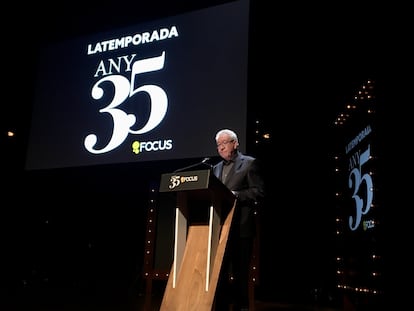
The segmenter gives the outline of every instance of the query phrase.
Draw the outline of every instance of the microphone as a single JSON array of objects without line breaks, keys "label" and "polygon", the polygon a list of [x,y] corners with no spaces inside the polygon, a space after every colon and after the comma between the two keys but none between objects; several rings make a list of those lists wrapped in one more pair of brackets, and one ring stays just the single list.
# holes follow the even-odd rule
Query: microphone
[{"label": "microphone", "polygon": [[212,159],[210,157],[206,157],[200,162],[203,164],[207,166],[211,169],[213,168],[213,165],[210,163],[208,162]]},{"label": "microphone", "polygon": [[202,161],[185,167],[181,168],[178,169],[173,172],[174,173],[185,171],[199,166],[203,166],[205,165],[209,167],[209,169],[212,169],[212,164],[211,164],[207,162],[211,159],[208,157],[204,157]]},{"label": "microphone", "polygon": [[202,164],[206,163],[209,164],[207,162],[211,159],[209,157],[205,157],[201,162]]}]

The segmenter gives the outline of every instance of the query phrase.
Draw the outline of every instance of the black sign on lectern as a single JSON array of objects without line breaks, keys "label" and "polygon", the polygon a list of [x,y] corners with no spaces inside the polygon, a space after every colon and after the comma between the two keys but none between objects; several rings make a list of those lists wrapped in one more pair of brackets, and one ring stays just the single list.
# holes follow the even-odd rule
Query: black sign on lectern
[{"label": "black sign on lectern", "polygon": [[177,172],[162,174],[160,184],[159,192],[193,192],[199,198],[204,197],[207,199],[219,198],[224,201],[233,202],[235,198],[231,191],[214,175],[211,169],[205,169],[201,170],[195,170],[191,171]]},{"label": "black sign on lectern", "polygon": [[212,203],[224,213],[228,212],[228,208],[225,208],[231,206],[235,198],[233,194],[213,173],[211,169],[206,169],[202,170],[169,173],[161,175],[160,192],[169,192],[176,193],[180,195],[177,199],[177,206],[185,206],[182,200],[197,200],[198,209],[191,209],[189,212],[194,220],[199,220],[204,218],[204,216],[201,202],[204,202],[208,207]]},{"label": "black sign on lectern", "polygon": [[[222,213],[227,213],[229,208],[235,200],[234,196],[231,192],[213,173],[211,169],[206,169],[202,170],[198,170],[168,173],[161,176],[160,189],[159,191],[164,193],[168,192],[178,194],[177,205],[194,221],[206,219],[208,210],[207,210],[201,206],[207,207],[212,204]],[[184,208],[189,200],[196,201],[197,208],[193,208],[184,211]],[[192,201],[191,205],[195,205]]]},{"label": "black sign on lectern", "polygon": [[190,171],[174,173],[163,174],[161,178],[160,188],[160,192],[166,192],[187,190],[206,189],[209,187],[210,182],[210,178],[212,174],[211,170],[196,170],[194,171]]}]

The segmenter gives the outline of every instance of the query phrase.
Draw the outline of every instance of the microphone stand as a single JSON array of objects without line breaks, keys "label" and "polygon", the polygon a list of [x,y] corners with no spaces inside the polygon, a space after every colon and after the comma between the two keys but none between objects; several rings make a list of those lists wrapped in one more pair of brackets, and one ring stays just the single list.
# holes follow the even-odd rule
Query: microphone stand
[{"label": "microphone stand", "polygon": [[209,167],[209,169],[212,169],[213,165],[207,162],[211,159],[208,157],[206,157],[200,162],[175,170],[174,173],[185,171],[199,166],[205,165]]}]

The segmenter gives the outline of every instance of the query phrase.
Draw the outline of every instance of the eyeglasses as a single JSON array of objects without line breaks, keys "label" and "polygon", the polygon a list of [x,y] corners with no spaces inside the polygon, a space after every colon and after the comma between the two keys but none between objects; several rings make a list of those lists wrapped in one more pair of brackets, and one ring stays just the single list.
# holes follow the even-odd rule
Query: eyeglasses
[{"label": "eyeglasses", "polygon": [[229,140],[231,141],[224,141],[220,143],[217,143],[217,148],[221,146],[222,145],[226,146],[228,144],[234,142],[234,140]]}]

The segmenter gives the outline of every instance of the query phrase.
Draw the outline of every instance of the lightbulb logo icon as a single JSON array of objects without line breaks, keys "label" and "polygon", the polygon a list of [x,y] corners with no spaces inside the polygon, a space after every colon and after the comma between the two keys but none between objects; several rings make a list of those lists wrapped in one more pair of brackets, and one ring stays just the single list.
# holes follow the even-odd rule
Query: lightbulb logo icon
[{"label": "lightbulb logo icon", "polygon": [[139,149],[140,143],[138,141],[134,141],[132,144],[132,149],[133,153],[137,154],[141,151]]}]

